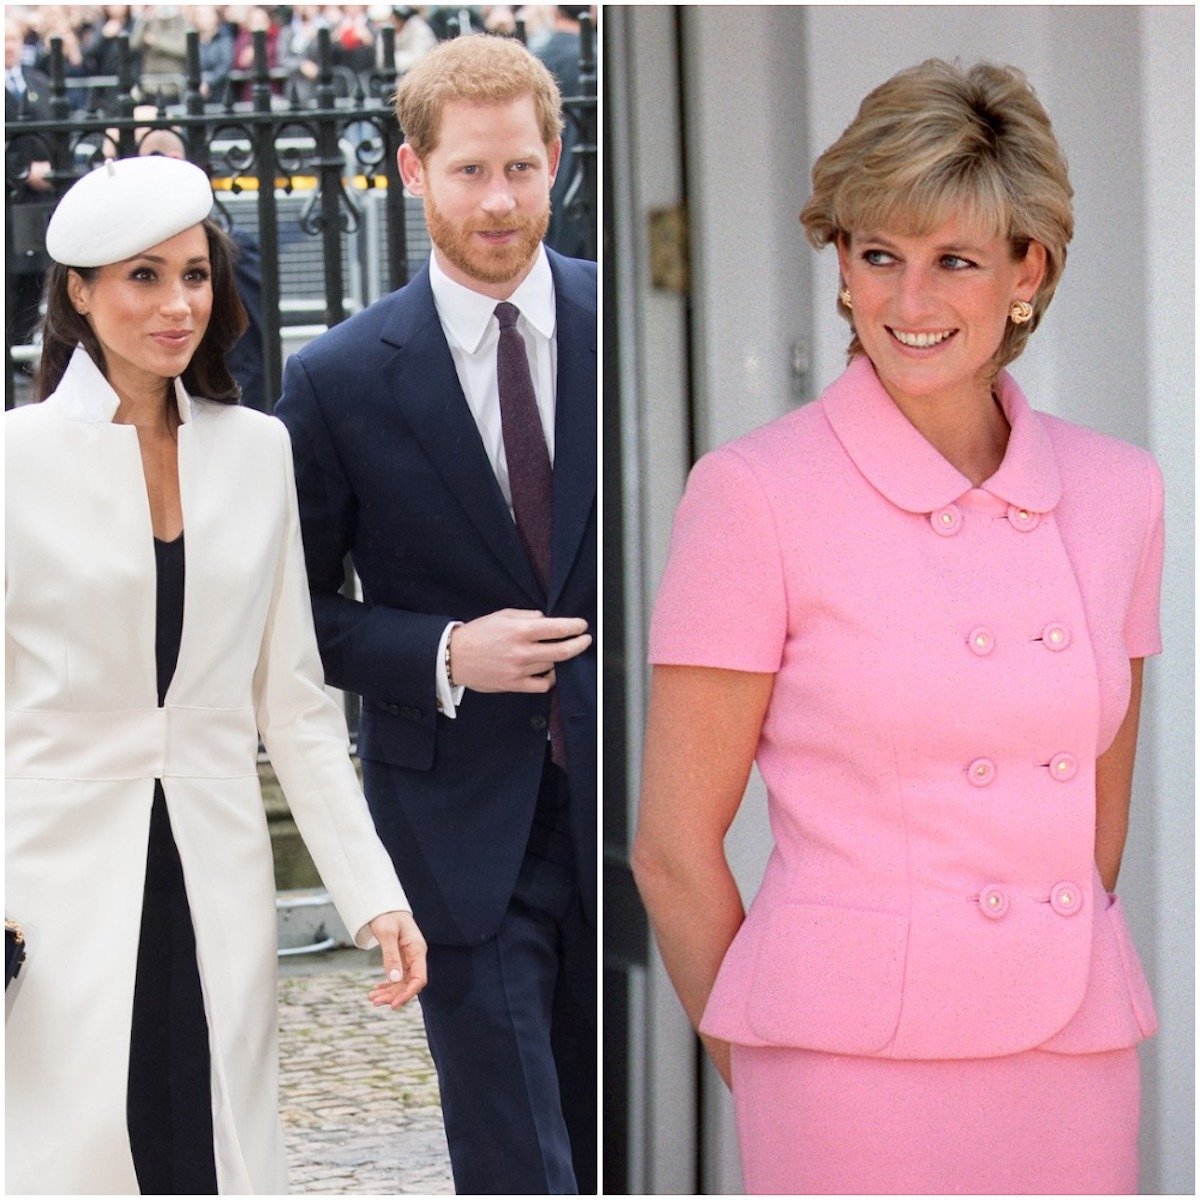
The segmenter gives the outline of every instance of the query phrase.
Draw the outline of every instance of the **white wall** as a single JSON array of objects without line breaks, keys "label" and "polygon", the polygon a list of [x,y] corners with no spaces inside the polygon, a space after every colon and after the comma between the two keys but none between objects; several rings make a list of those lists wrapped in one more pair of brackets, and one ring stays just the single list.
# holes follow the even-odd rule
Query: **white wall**
[{"label": "white wall", "polygon": [[1136,785],[1140,808],[1129,875],[1146,901],[1134,913],[1138,944],[1148,950],[1162,1029],[1145,1054],[1146,1168],[1143,1180],[1146,1191],[1193,1193],[1194,1115],[1195,946],[1194,907],[1195,716],[1194,593],[1195,569],[1195,248],[1191,235],[1195,219],[1193,10],[1157,6],[1143,11],[1140,48],[1144,174],[1142,310],[1145,314],[1147,375],[1140,383],[1147,400],[1148,441],[1166,475],[1168,547],[1163,593],[1164,655],[1148,670],[1147,721]]}]

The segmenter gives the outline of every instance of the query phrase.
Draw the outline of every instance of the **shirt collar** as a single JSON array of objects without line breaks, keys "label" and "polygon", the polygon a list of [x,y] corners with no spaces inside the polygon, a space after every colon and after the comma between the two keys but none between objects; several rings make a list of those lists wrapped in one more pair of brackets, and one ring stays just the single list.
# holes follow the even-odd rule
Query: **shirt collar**
[{"label": "shirt collar", "polygon": [[[439,317],[448,336],[470,355],[478,350],[488,330],[498,301],[475,291],[451,279],[439,265],[436,253],[430,253],[430,283]],[[555,299],[553,278],[544,246],[539,244],[533,267],[507,300],[515,305],[532,328],[547,339],[553,337],[556,322]]]},{"label": "shirt collar", "polygon": [[[91,423],[111,423],[121,402],[103,373],[80,343],[74,350],[56,390],[45,402],[67,419]],[[192,401],[179,378],[173,381],[181,425],[190,423],[192,415]]]},{"label": "shirt collar", "polygon": [[[881,384],[868,357],[858,354],[843,374],[822,394],[821,404],[841,444],[860,471],[877,490],[898,507],[914,513],[929,513],[950,503],[972,489],[972,483],[950,464],[917,430],[900,411]],[[1009,440],[1001,466],[980,488],[1011,504],[1036,512],[1052,511],[1061,497],[1061,482],[1052,446],[1046,428],[1010,375],[1002,371],[995,380],[998,398],[1010,426]]]}]

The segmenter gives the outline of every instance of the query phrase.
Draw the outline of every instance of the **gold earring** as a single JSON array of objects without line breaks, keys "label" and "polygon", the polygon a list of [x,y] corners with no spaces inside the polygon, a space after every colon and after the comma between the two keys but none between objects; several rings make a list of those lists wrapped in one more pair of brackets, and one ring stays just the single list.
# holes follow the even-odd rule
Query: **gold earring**
[{"label": "gold earring", "polygon": [[852,310],[853,307],[851,294],[847,286],[843,286],[839,294],[839,298],[842,304],[848,309]]},{"label": "gold earring", "polygon": [[1023,324],[1027,322],[1032,318],[1034,311],[1033,307],[1028,301],[1020,300],[1015,300],[1010,306],[1009,315],[1013,323],[1017,325]]}]

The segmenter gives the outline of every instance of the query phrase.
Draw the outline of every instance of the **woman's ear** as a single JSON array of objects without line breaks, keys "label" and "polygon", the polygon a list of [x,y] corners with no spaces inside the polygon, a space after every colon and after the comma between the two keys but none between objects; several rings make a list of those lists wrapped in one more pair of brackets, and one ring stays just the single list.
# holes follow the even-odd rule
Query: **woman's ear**
[{"label": "woman's ear", "polygon": [[86,317],[88,315],[87,298],[89,289],[82,277],[74,269],[68,269],[67,276],[67,287],[68,297],[72,305],[79,314]]},{"label": "woman's ear", "polygon": [[840,231],[836,234],[835,244],[841,275],[841,284],[845,285],[849,260],[849,254],[848,235]]},{"label": "woman's ear", "polygon": [[1043,244],[1035,240],[1030,240],[1019,273],[1018,288],[1019,298],[1030,302],[1038,291],[1045,276],[1048,258],[1047,250]]}]

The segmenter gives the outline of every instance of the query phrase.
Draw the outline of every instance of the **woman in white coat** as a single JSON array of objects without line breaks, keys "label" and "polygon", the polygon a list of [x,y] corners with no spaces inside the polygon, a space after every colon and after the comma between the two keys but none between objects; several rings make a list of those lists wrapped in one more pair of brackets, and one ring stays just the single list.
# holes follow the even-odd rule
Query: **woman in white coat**
[{"label": "woman in white coat", "polygon": [[425,980],[424,944],[357,785],[340,710],[325,692],[312,628],[286,431],[277,420],[241,408],[223,357],[246,323],[232,283],[232,244],[207,218],[213,198],[204,172],[182,161],[146,157],[107,165],[86,176],[63,197],[47,232],[51,258],[38,403],[6,417],[6,905],[27,930],[28,963],[6,997],[6,1181],[8,1193],[277,1193],[287,1190],[277,1106],[274,880],[255,758],[261,736],[321,875],[359,946],[382,945],[385,979],[369,993],[373,1004],[400,1006],[419,991]]}]

